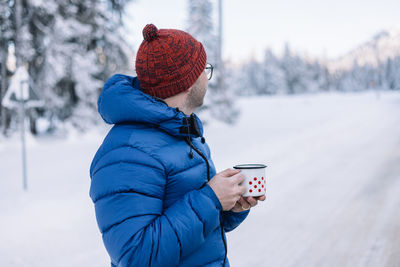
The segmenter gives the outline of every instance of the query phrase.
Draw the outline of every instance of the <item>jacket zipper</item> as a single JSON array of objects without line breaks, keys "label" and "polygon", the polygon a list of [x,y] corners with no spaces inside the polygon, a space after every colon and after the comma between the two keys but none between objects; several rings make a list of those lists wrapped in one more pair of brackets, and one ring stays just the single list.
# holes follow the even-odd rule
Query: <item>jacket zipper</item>
[{"label": "jacket zipper", "polygon": [[[189,137],[185,138],[185,140],[190,147],[194,150],[203,158],[206,163],[207,169],[207,178],[208,182],[210,179],[210,175],[209,171],[210,168],[209,163],[206,157],[202,154],[200,150],[199,150],[193,145],[191,141],[191,137]],[[220,219],[221,237],[223,241],[225,250],[225,254],[223,264],[222,266],[225,266],[225,263],[227,255],[227,246],[226,241],[223,234],[223,224],[221,218]],[[203,185],[204,186],[206,183]]]}]

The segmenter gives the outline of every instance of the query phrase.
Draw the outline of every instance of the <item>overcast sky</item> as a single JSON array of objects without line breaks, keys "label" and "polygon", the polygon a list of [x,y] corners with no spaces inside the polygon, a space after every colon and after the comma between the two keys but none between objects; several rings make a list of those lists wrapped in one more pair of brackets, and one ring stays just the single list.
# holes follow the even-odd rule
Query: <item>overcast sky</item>
[{"label": "overcast sky", "polygon": [[[385,29],[400,29],[400,0],[308,0],[304,1],[286,0],[273,1],[269,0],[224,0],[223,24],[224,32],[224,57],[239,61],[245,60],[252,56],[259,57],[267,46],[279,54],[287,41],[294,50],[306,53],[311,56],[333,58],[340,56],[370,38],[379,31]],[[170,28],[185,29],[187,24],[187,0],[138,0],[128,5],[126,10],[127,16],[126,23],[129,33],[129,40],[137,48],[143,39],[141,32],[146,23],[153,23],[159,28]],[[217,7],[218,0],[212,0],[215,10]]]}]

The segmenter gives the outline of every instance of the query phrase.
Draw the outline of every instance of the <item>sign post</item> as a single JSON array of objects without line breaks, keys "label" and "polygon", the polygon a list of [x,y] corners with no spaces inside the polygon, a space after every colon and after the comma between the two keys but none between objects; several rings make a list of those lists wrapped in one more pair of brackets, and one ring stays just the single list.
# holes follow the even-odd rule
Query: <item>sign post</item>
[{"label": "sign post", "polygon": [[21,107],[21,112],[20,110],[21,118],[21,135],[22,151],[22,155],[23,175],[23,188],[26,192],[27,190],[27,180],[26,157],[26,153],[25,132],[25,100],[23,99],[29,98],[28,91],[29,93],[29,81],[27,80],[21,80],[20,83],[20,87],[21,93],[20,91],[21,101],[20,99]]},{"label": "sign post", "polygon": [[20,112],[21,132],[22,154],[22,166],[23,184],[23,188],[26,192],[28,187],[27,180],[26,152],[25,131],[25,112],[27,108],[40,107],[44,105],[43,101],[39,99],[38,95],[30,85],[29,74],[24,66],[18,68],[14,74],[11,79],[10,85],[2,101],[2,105],[10,109],[17,109],[19,106]]}]

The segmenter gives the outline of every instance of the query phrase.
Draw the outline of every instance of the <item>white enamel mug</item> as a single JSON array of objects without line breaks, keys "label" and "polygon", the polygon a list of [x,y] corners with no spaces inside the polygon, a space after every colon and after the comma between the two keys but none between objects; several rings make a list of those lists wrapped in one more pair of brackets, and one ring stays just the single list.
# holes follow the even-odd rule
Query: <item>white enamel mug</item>
[{"label": "white enamel mug", "polygon": [[241,184],[246,185],[246,193],[242,195],[245,197],[251,196],[255,197],[264,195],[266,191],[266,181],[265,170],[267,166],[263,164],[241,164],[233,167],[235,169],[240,169],[242,174],[245,176],[245,180]]}]

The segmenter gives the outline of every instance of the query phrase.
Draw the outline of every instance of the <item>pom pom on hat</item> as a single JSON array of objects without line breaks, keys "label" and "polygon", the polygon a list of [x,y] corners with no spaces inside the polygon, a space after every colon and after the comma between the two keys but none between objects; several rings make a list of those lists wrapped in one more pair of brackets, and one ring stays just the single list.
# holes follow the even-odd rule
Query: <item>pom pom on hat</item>
[{"label": "pom pom on hat", "polygon": [[158,36],[158,30],[156,26],[152,24],[147,24],[144,28],[142,32],[143,34],[144,39],[149,42],[157,38]]}]

